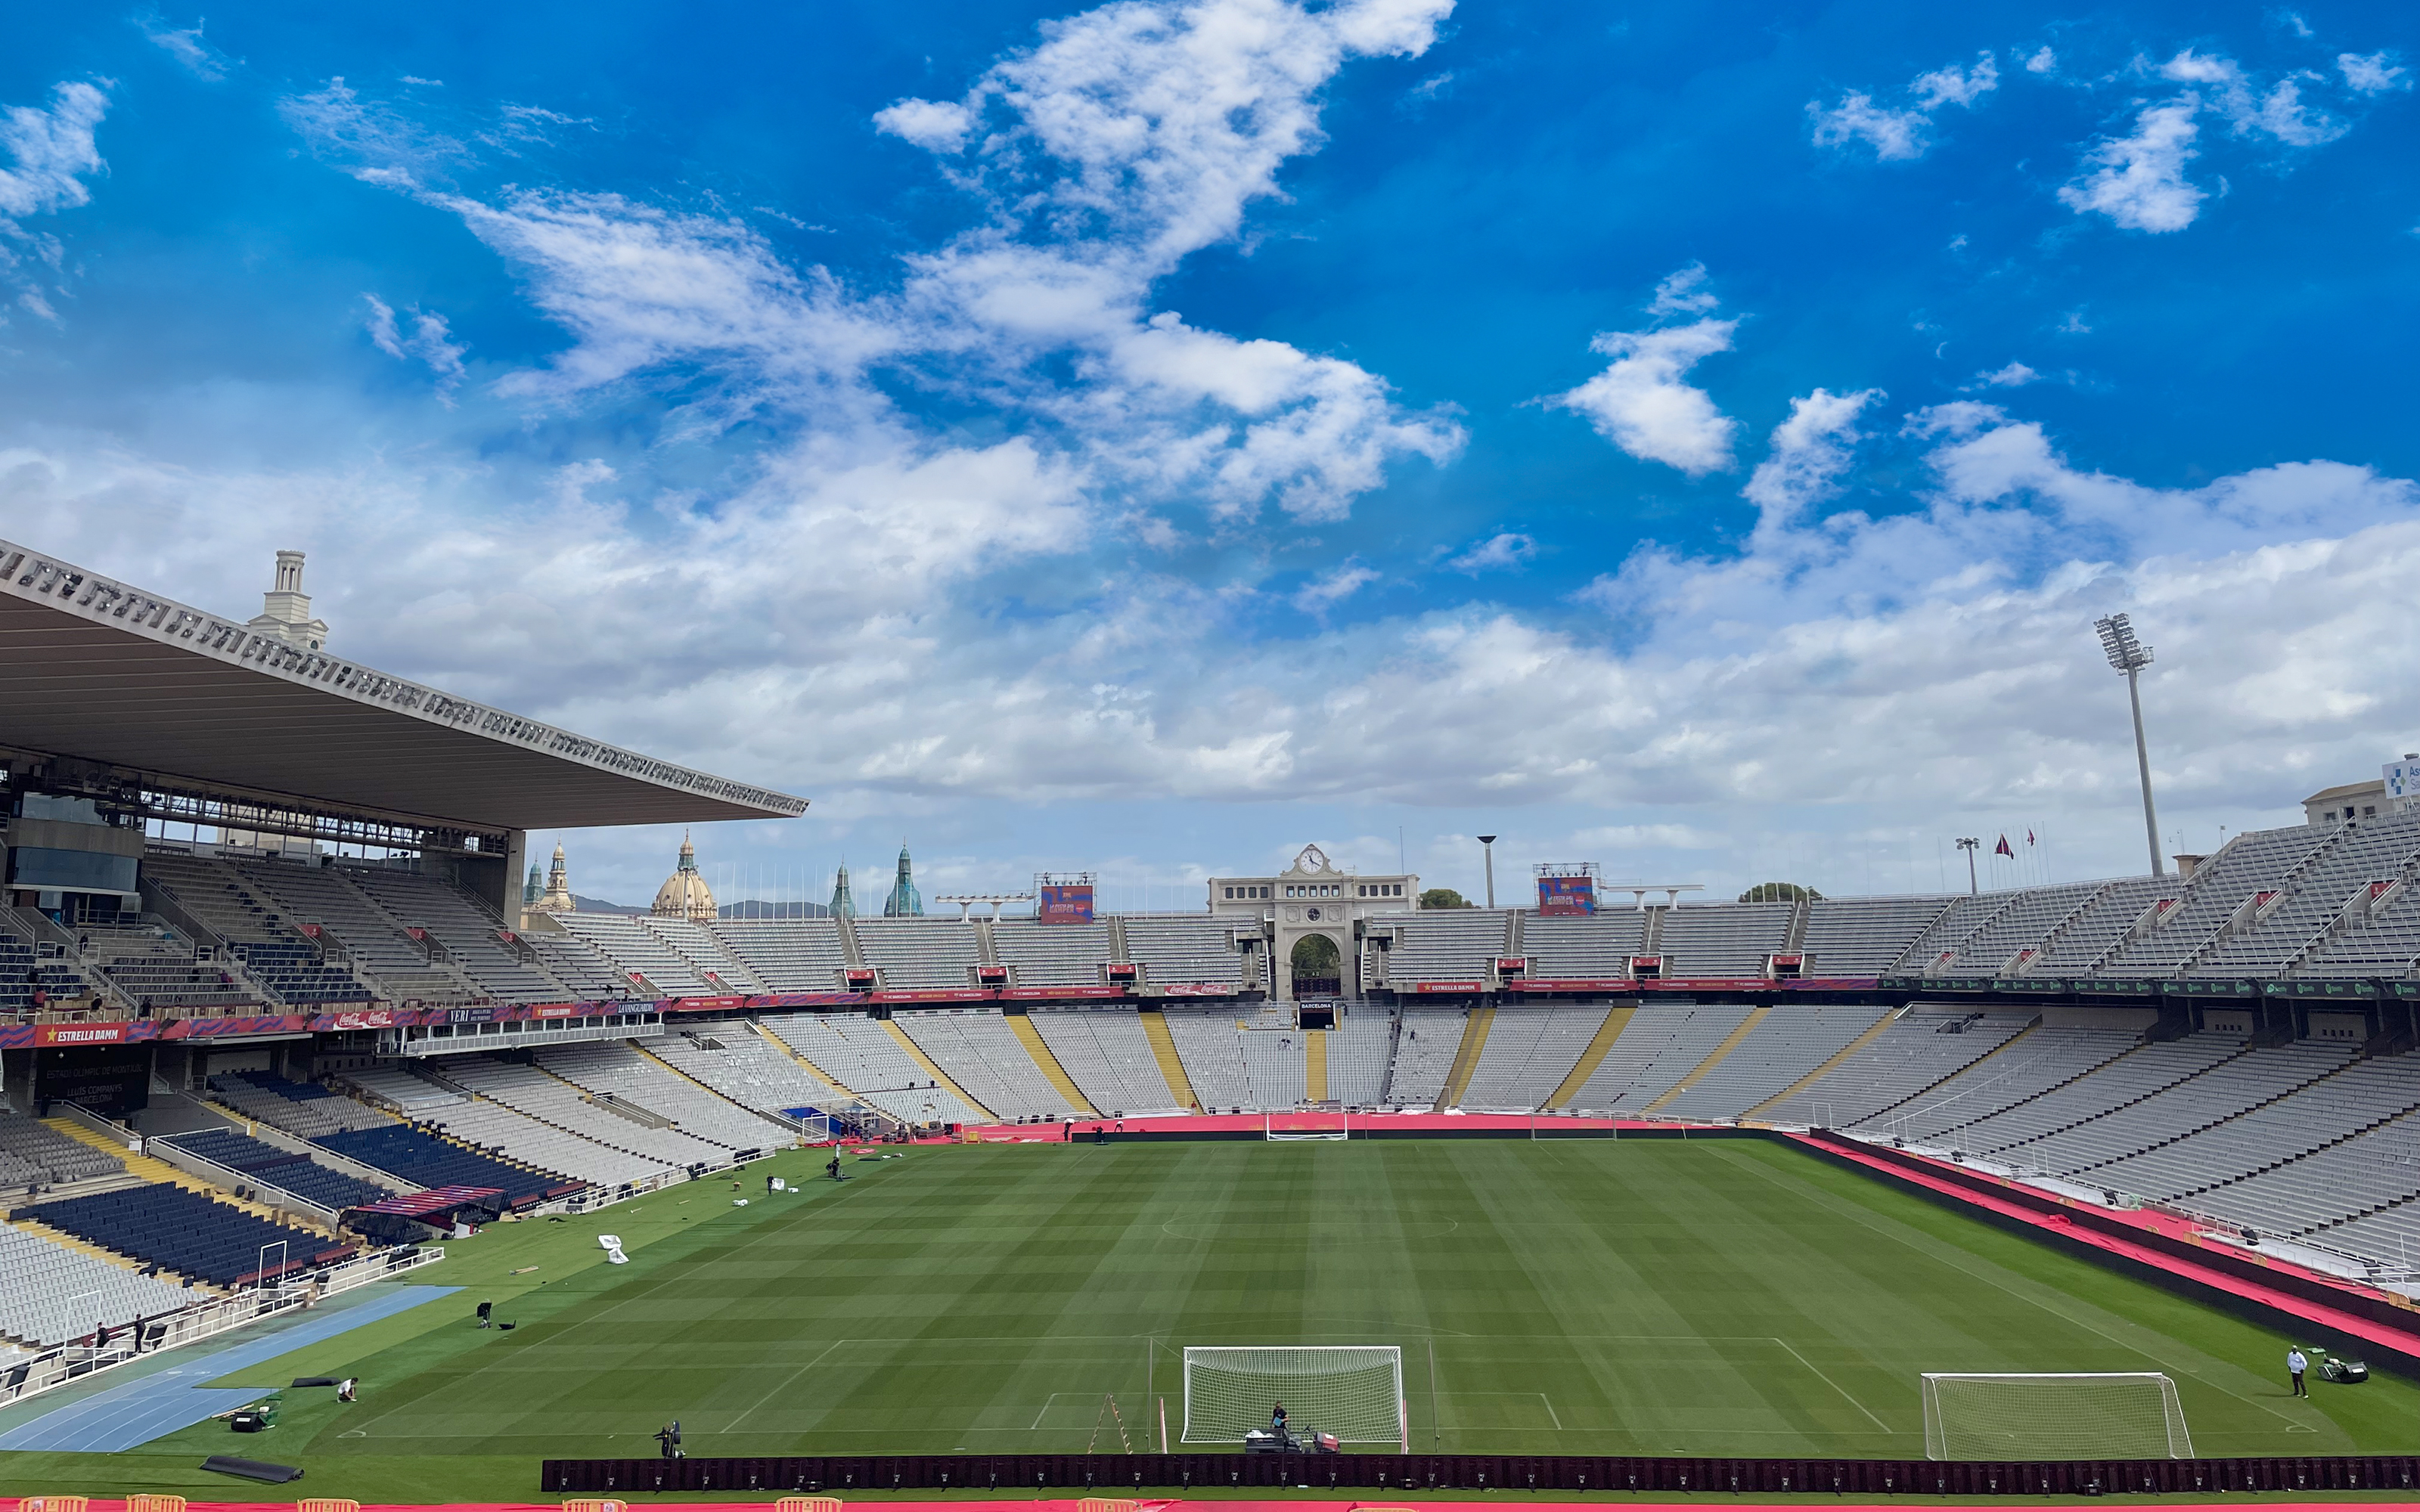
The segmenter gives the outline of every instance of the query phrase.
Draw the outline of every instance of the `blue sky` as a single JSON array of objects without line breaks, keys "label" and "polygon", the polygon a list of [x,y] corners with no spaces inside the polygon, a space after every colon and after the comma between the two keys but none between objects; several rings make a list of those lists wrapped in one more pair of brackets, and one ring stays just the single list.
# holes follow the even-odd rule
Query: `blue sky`
[{"label": "blue sky", "polygon": [[[1737,887],[1777,874],[1844,891],[1940,887],[1957,834],[2017,837],[1998,881],[2114,874],[2143,865],[2121,684],[2100,664],[2089,622],[2125,608],[2160,654],[2146,687],[2167,848],[2197,851],[2420,743],[2406,606],[2420,547],[2411,362],[2420,233],[2413,18],[2386,7],[1612,6],[1222,0],[1200,5],[671,8],[426,6],[406,21],[301,6],[120,12],[21,8],[0,63],[0,526],[8,535],[228,611],[248,609],[277,547],[301,546],[339,650],[391,669],[815,801],[805,821],[701,832],[704,863],[733,890],[821,893],[836,859],[882,870],[904,836],[935,891],[1016,886],[1037,869],[1101,871],[1120,904],[1197,901],[1192,878],[1278,864],[1298,845],[1477,890],[1475,832],[1499,833],[1499,891],[1533,861],[1595,859],[1610,876]],[[644,897],[676,841],[640,830],[569,837],[581,891]]]}]

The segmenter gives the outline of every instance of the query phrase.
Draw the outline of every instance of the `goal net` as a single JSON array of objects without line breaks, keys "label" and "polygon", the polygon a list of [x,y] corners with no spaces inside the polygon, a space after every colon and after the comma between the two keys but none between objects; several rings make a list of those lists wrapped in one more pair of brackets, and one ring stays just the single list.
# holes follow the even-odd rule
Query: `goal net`
[{"label": "goal net", "polygon": [[1401,1349],[1391,1346],[1295,1347],[1187,1347],[1184,1350],[1184,1421],[1182,1442],[1238,1444],[1249,1430],[1268,1427],[1275,1406],[1284,1405],[1291,1432],[1326,1432],[1345,1443],[1401,1444],[1404,1437]]},{"label": "goal net", "polygon": [[1963,1374],[1929,1372],[1921,1377],[1927,1456],[1933,1460],[2009,1459],[2188,1458],[2194,1454],[2175,1383],[2163,1372],[2132,1373]]}]

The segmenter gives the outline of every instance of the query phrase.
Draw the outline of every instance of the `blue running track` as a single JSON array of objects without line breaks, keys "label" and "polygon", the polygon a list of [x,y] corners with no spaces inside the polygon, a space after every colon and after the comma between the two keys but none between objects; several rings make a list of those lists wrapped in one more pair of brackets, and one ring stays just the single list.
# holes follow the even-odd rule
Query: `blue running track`
[{"label": "blue running track", "polygon": [[406,1311],[459,1289],[452,1287],[408,1285],[359,1304],[303,1315],[300,1320],[221,1349],[206,1344],[171,1353],[175,1363],[70,1402],[0,1434],[0,1450],[40,1450],[103,1453],[128,1450],[264,1396],[260,1389],[204,1388],[203,1383]]}]

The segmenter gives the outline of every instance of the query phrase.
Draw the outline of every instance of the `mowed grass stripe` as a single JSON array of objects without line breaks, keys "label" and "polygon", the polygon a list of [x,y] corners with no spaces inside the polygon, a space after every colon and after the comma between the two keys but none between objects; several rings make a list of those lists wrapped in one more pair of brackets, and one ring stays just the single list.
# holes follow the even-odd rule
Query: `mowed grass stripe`
[{"label": "mowed grass stripe", "polygon": [[[2415,1393],[2393,1380],[2298,1405],[2261,1368],[2284,1339],[1779,1148],[1750,1143],[1387,1141],[989,1148],[921,1151],[824,1200],[716,1224],[703,1242],[642,1254],[631,1268],[534,1301],[523,1329],[470,1342],[396,1380],[365,1361],[376,1413],[333,1420],[309,1449],[341,1458],[445,1440],[459,1453],[568,1456],[652,1452],[651,1429],[679,1416],[693,1455],[802,1452],[1035,1451],[1156,1446],[1156,1396],[1182,1422],[1178,1357],[1185,1344],[1384,1342],[1403,1348],[1416,1447],[1488,1451],[1902,1456],[1920,1452],[1916,1376],[1924,1369],[2167,1369],[2178,1375],[2202,1453],[2408,1447]],[[1102,1398],[1114,1393],[1128,1437],[1103,1424]],[[1441,1392],[1428,1392],[1427,1346],[1435,1342]]]}]

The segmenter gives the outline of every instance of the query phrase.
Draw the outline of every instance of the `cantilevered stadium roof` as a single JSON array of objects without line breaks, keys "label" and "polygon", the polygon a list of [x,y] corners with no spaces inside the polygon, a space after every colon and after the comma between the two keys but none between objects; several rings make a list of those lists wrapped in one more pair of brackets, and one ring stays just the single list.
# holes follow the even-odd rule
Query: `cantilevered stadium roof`
[{"label": "cantilevered stadium roof", "polygon": [[0,539],[0,745],[266,798],[281,796],[442,826],[502,830],[797,816],[805,800],[663,762],[258,633],[244,623],[187,606]]}]

